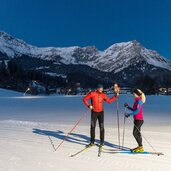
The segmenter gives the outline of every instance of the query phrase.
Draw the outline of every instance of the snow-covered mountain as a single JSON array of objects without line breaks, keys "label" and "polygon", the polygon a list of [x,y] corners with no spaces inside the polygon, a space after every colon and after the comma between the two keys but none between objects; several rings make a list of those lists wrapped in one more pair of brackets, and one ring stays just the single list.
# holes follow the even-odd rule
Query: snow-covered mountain
[{"label": "snow-covered mountain", "polygon": [[[133,64],[136,64],[142,61],[146,62],[151,65],[158,67],[164,68],[170,70],[171,70],[171,61],[161,56],[155,51],[149,50],[142,46],[139,42],[135,41],[129,41],[131,42],[119,43],[115,44],[110,47],[103,52],[97,64],[98,68],[104,68],[105,71],[114,71],[115,73],[121,71],[126,68]],[[144,69],[145,68],[141,68],[143,72]],[[107,67],[104,66],[106,65]]]},{"label": "snow-covered mountain", "polygon": [[[155,67],[167,69],[167,70],[171,71],[171,61],[163,57],[155,51],[147,49],[140,44],[139,42],[135,41],[136,40],[122,43],[118,43],[114,44],[105,50],[100,52],[95,46],[82,47],[74,46],[75,47],[57,48],[53,47],[41,48],[34,46],[28,44],[21,40],[17,39],[10,35],[4,32],[0,32],[0,53],[4,55],[9,58],[19,57],[23,55],[39,58],[45,60],[52,60],[56,62],[61,63],[68,65],[68,64],[81,65],[86,65],[92,68],[105,72],[110,72],[117,73],[127,68],[131,65],[136,65],[142,62],[150,65]],[[143,66],[139,68],[143,73],[147,69]]]}]

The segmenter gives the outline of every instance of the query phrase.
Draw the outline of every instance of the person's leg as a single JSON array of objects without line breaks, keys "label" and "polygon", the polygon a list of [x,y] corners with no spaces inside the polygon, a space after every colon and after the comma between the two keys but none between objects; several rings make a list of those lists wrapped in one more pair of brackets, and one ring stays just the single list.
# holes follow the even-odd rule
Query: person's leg
[{"label": "person's leg", "polygon": [[100,112],[98,116],[98,119],[100,131],[100,144],[103,145],[104,143],[104,132],[105,134],[104,125],[104,112]]},{"label": "person's leg", "polygon": [[143,125],[143,120],[134,120],[134,125],[133,134],[138,144],[138,146],[143,146],[142,143],[141,129],[142,123]]},{"label": "person's leg", "polygon": [[95,130],[97,118],[97,115],[98,113],[92,111],[91,116],[91,126],[90,131],[91,139],[91,143],[94,143],[95,141]]}]

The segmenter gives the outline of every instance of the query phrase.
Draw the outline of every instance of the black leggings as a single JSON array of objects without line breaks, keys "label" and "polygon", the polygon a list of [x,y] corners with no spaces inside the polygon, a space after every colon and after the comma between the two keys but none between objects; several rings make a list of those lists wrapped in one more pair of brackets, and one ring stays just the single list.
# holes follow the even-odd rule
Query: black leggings
[{"label": "black leggings", "polygon": [[143,126],[144,121],[142,120],[134,120],[134,125],[133,134],[139,146],[142,146],[142,142],[141,129],[142,124]]},{"label": "black leggings", "polygon": [[91,137],[91,142],[94,143],[95,141],[95,130],[97,119],[98,119],[100,131],[100,142],[103,143],[104,143],[104,114],[103,110],[102,112],[96,112],[92,111],[91,116],[91,127],[90,131]]}]

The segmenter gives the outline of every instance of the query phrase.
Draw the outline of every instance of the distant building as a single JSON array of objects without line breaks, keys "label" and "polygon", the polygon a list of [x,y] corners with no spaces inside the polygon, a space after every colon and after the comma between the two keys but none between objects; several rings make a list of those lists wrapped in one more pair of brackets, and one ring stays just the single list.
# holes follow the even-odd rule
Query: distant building
[{"label": "distant building", "polygon": [[34,95],[39,94],[41,94],[44,93],[42,94],[46,93],[46,89],[44,85],[41,83],[36,82],[38,81],[31,81],[29,84],[29,86],[31,94],[36,94]]},{"label": "distant building", "polygon": [[162,95],[171,95],[171,88],[168,88],[162,87],[160,88],[159,89],[159,94]]}]

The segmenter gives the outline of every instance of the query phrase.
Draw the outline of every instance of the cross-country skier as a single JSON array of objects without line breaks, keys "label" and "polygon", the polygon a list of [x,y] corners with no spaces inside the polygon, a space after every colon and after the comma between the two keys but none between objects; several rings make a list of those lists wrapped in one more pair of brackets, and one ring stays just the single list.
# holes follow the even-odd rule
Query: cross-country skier
[{"label": "cross-country skier", "polygon": [[[89,145],[87,146],[93,146],[95,141],[95,131],[96,123],[97,119],[98,119],[100,131],[100,146],[102,147],[104,144],[104,117],[103,102],[106,101],[107,103],[111,103],[117,99],[119,95],[120,88],[117,83],[116,85],[115,83],[114,90],[115,94],[112,98],[108,98],[106,94],[104,93],[103,92],[103,86],[102,84],[98,84],[97,89],[96,91],[91,92],[83,98],[83,101],[85,105],[91,109],[91,125],[90,132],[91,140]],[[88,100],[91,100],[91,104],[88,103]]]},{"label": "cross-country skier", "polygon": [[142,142],[141,130],[141,126],[142,126],[144,122],[143,109],[143,104],[145,103],[146,99],[146,98],[143,92],[139,89],[135,89],[133,92],[134,98],[135,96],[135,101],[133,107],[134,108],[128,107],[130,106],[126,103],[123,105],[127,108],[133,112],[129,114],[125,114],[125,118],[126,116],[127,118],[131,116],[135,117],[134,118],[134,122],[133,135],[135,138],[138,144],[138,147],[135,148],[131,151],[136,152],[143,152],[144,150]]}]

